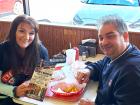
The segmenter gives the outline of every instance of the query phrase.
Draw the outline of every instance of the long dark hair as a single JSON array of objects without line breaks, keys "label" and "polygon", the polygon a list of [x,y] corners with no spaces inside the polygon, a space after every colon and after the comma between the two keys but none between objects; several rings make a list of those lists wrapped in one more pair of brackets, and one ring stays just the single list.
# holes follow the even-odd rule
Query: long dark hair
[{"label": "long dark hair", "polygon": [[[29,16],[25,15],[21,15],[17,17],[16,17],[11,24],[10,30],[8,35],[6,39],[7,40],[9,41],[11,46],[11,51],[10,49],[12,56],[11,54],[12,58],[10,59],[11,61],[11,69],[12,69],[14,74],[19,73],[32,74],[33,72],[33,71],[37,65],[39,60],[39,43],[40,43],[38,35],[39,26],[35,20]],[[35,37],[33,41],[25,50],[24,57],[22,57],[20,53],[21,51],[20,47],[17,45],[16,38],[16,33],[18,25],[22,23],[26,23],[32,26],[35,31]]]}]

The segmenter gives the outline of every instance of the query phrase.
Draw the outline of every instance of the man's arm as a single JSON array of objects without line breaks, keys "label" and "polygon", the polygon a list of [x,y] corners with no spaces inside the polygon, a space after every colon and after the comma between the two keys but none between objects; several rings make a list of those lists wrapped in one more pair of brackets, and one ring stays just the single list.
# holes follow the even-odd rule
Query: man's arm
[{"label": "man's arm", "polygon": [[127,65],[121,72],[118,79],[116,81],[114,88],[114,95],[116,102],[117,105],[139,105],[140,103],[140,98],[139,100],[140,94],[140,67],[132,65]]}]

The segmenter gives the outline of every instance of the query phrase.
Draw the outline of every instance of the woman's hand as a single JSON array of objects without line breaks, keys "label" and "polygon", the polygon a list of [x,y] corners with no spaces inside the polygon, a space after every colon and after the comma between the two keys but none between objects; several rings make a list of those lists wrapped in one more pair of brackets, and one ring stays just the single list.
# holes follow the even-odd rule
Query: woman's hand
[{"label": "woman's hand", "polygon": [[83,98],[79,101],[78,105],[95,105],[95,103],[91,100]]},{"label": "woman's hand", "polygon": [[88,69],[81,69],[77,71],[76,77],[77,81],[81,84],[83,83],[87,83],[89,79],[90,75],[90,70]]},{"label": "woman's hand", "polygon": [[25,82],[25,83],[20,84],[22,85],[17,86],[15,92],[16,92],[16,96],[21,97],[26,95],[27,91],[31,90],[31,88],[29,86],[29,82]]}]

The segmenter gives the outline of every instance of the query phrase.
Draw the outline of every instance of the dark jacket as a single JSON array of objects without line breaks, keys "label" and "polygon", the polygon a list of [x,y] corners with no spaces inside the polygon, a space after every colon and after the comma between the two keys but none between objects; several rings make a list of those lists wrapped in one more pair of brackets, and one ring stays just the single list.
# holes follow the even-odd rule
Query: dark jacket
[{"label": "dark jacket", "polygon": [[138,50],[135,46],[131,45],[130,45],[127,51],[117,59],[115,61],[111,62],[111,59],[108,57],[106,57],[102,60],[95,63],[92,63],[86,67],[93,71],[91,71],[91,79],[97,81],[99,81],[99,86],[97,92],[97,96],[95,101],[96,105],[140,105],[140,50]]},{"label": "dark jacket", "polygon": [[[10,59],[12,58],[11,55],[12,57],[10,50],[11,46],[9,42],[10,41],[5,41],[7,42],[0,43],[0,71],[4,72],[2,73],[6,72],[12,68],[10,68],[11,66]],[[25,81],[30,79],[32,75],[28,75],[24,73],[21,73],[17,75],[14,75],[14,79],[15,83],[11,84],[15,86],[19,85]],[[45,61],[49,61],[48,50],[41,44],[40,43],[39,48],[40,58],[38,62],[40,62],[41,59],[44,59]],[[34,53],[33,51],[32,53]]]}]

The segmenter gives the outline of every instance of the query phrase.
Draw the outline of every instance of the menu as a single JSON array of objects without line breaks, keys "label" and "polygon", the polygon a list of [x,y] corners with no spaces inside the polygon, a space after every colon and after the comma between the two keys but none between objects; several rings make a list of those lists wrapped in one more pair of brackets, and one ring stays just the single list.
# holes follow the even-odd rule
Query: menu
[{"label": "menu", "polygon": [[31,90],[27,92],[27,97],[35,99],[41,101],[43,101],[47,88],[47,86],[50,81],[52,77],[52,74],[54,70],[54,68],[50,67],[45,68],[43,67],[36,67],[35,71],[34,72],[30,82],[29,85],[32,89]]}]

